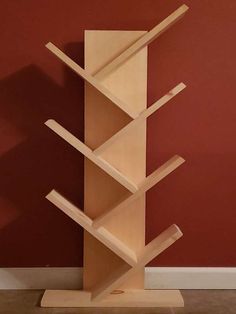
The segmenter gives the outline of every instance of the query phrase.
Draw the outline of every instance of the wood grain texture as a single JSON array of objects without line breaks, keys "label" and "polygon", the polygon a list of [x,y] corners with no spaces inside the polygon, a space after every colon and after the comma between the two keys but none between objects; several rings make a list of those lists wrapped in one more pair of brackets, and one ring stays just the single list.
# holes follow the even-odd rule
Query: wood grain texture
[{"label": "wood grain texture", "polygon": [[90,148],[72,134],[58,123],[54,120],[50,119],[45,122],[45,126],[46,125],[58,135],[84,155],[86,157],[103,170],[108,174],[131,192],[133,193],[137,191],[137,186],[132,181],[101,157],[95,155]]},{"label": "wood grain texture", "polygon": [[[54,120],[48,120],[45,124],[85,156],[85,185],[84,212],[78,208],[53,189],[46,197],[72,219],[84,228],[84,272],[83,287],[86,293],[82,292],[86,305],[90,302],[93,304],[107,298],[112,294],[122,293],[130,289],[144,288],[144,266],[160,254],[182,236],[182,232],[176,225],[172,225],[153,240],[145,246],[145,192],[184,162],[183,158],[176,156],[163,165],[146,178],[145,174],[146,164],[146,119],[183,89],[186,87],[182,82],[146,110],[147,86],[147,45],[161,34],[180,18],[189,9],[185,4],[179,8],[149,32],[133,31],[85,31],[85,70],[53,44],[49,42],[46,46],[50,51],[86,81],[85,88],[85,144],[78,139]],[[59,295],[50,291],[45,293],[42,303],[43,306]],[[64,306],[68,300],[64,299]]]},{"label": "wood grain texture", "polygon": [[92,72],[95,77],[101,80],[113,71],[117,69],[120,65],[140,50],[149,44],[159,36],[166,30],[181,18],[186,12],[189,8],[184,4],[162,21],[146,34],[139,39],[128,48],[123,51],[117,57],[113,59],[104,66],[99,70]]},{"label": "wood grain texture", "polygon": [[44,295],[41,301],[41,306],[44,307],[95,307],[99,308],[104,307],[148,307],[184,307],[184,302],[182,296],[178,290],[145,290],[132,289],[128,290],[124,290],[122,294],[111,294],[102,300],[98,301],[91,301],[91,292],[86,291],[70,290],[47,290]]},{"label": "wood grain texture", "polygon": [[100,84],[98,80],[93,77],[82,68],[69,57],[58,48],[52,43],[50,42],[46,44],[46,47],[55,55],[68,66],[77,74],[85,80],[94,87],[105,96],[122,110],[127,113],[130,117],[135,118],[137,115],[137,113],[131,111],[123,101],[118,98],[106,88],[101,84]]},{"label": "wood grain texture", "polygon": [[[147,48],[144,48],[110,75],[106,76],[101,82],[111,93],[126,103],[130,110],[139,114],[146,109],[147,67]],[[86,83],[85,88],[85,144],[93,150],[103,143],[115,133],[132,120],[115,106],[110,106],[106,98],[91,85]],[[126,134],[122,138],[122,144],[118,141],[109,147],[102,158],[137,185],[144,180],[146,171],[146,124],[143,120],[135,129],[135,133]],[[109,60],[121,52],[146,33],[145,31],[85,31],[85,68],[87,73],[91,73],[105,64]],[[85,164],[85,174],[84,209],[89,218],[94,219],[129,192],[86,159]],[[115,256],[85,231],[84,238],[84,289],[90,290],[121,266],[126,264]],[[126,210],[120,218],[104,227],[129,247],[137,254],[143,249],[145,242],[145,196],[143,195]],[[140,269],[122,288],[144,288],[144,270]]]},{"label": "wood grain texture", "polygon": [[121,258],[127,263],[132,266],[135,266],[137,262],[137,258],[135,253],[121,241],[103,227],[97,229],[93,228],[92,224],[92,220],[81,210],[56,191],[54,189],[45,197],[67,215],[81,226],[88,232],[103,244],[111,250]]},{"label": "wood grain texture", "polygon": [[140,122],[146,119],[156,111],[159,109],[185,88],[186,86],[185,84],[181,83],[171,90],[165,95],[158,100],[149,107],[140,113],[138,117],[133,120],[120,130],[111,137],[101,145],[93,151],[96,155],[99,155],[103,153],[112,143],[120,138],[127,132],[128,132]]},{"label": "wood grain texture", "polygon": [[177,225],[172,225],[153,240],[147,245],[146,245],[138,258],[138,262],[135,267],[130,267],[127,265],[123,265],[115,272],[109,276],[92,290],[92,300],[98,301],[102,299],[111,293],[115,289],[116,289],[120,286],[135,274],[139,269],[143,267],[152,260],[152,259],[160,254],[170,246],[177,240],[182,236],[182,232],[180,230]]},{"label": "wood grain texture", "polygon": [[107,220],[116,219],[116,215],[121,211],[125,209],[133,202],[142,195],[163,179],[178,167],[185,161],[182,157],[176,155],[170,159],[160,167],[147,177],[145,179],[139,186],[139,188],[137,192],[131,195],[125,197],[115,205],[113,203],[113,206],[94,220],[93,223],[94,227],[97,228],[104,224],[106,224]]}]

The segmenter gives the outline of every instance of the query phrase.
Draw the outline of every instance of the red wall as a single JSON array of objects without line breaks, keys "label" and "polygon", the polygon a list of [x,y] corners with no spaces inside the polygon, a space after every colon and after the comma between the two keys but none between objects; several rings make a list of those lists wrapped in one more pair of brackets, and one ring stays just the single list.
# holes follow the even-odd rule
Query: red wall
[{"label": "red wall", "polygon": [[[47,201],[44,197],[53,187],[83,207],[83,157],[49,130],[43,123],[49,118],[54,118],[83,140],[83,81],[74,74],[48,52],[44,44],[51,41],[60,47],[83,66],[83,33],[85,29],[110,29],[145,30],[151,28],[183,3],[178,0],[148,0],[144,1],[130,0],[121,1],[99,0],[69,1],[63,0],[19,1],[0,0],[1,37],[0,68],[0,257],[0,267],[43,266],[82,266],[82,229]],[[236,123],[236,65],[235,22],[236,0],[185,0],[191,9],[184,18],[149,46],[149,65],[148,104],[152,103],[181,81],[188,85],[187,89],[151,117],[148,122],[147,173],[151,172],[163,162],[176,153],[186,158],[187,162],[150,191],[147,195],[147,242],[172,223],[177,223],[184,232],[184,237],[150,264],[170,266],[236,266],[235,242],[236,238],[235,218],[236,198],[236,148],[235,143]]]}]

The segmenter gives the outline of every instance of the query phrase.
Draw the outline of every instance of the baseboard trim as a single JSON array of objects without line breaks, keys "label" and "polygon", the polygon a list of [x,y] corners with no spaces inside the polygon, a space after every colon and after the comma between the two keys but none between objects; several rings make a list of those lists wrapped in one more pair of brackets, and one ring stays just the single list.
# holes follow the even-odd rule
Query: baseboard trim
[{"label": "baseboard trim", "polygon": [[[217,267],[148,267],[145,270],[145,287],[148,289],[236,289],[236,267],[233,268]],[[66,267],[43,267],[41,268],[0,268],[0,289],[80,289],[82,286],[82,268]]]},{"label": "baseboard trim", "polygon": [[148,289],[236,289],[236,267],[232,267],[228,268],[224,267],[160,267],[146,268],[145,277],[146,285]]}]

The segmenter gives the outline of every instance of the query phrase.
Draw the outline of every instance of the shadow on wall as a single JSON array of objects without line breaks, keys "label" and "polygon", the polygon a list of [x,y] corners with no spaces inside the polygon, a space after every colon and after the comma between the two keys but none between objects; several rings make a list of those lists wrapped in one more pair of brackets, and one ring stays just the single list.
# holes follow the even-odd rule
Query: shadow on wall
[{"label": "shadow on wall", "polygon": [[[84,127],[83,122],[84,116],[83,81],[69,69],[65,69],[64,87],[59,86],[35,65],[31,65],[0,81],[0,117],[1,123],[0,142],[0,178],[0,267],[57,266],[78,266],[82,258],[82,229],[46,200],[45,195],[55,188],[83,209],[83,156],[62,140],[43,124],[48,118],[54,118],[79,138],[83,140]],[[65,52],[77,62],[83,66],[83,43],[72,43],[65,46]]]}]

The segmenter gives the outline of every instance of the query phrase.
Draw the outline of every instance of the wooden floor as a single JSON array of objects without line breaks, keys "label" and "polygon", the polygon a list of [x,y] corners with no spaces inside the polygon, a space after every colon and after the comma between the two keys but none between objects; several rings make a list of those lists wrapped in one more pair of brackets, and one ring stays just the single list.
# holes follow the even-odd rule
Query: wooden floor
[{"label": "wooden floor", "polygon": [[75,314],[113,314],[133,314],[137,313],[142,314],[187,314],[236,314],[236,290],[195,290],[181,291],[185,300],[185,309],[166,309],[146,308],[148,309],[140,308],[131,308],[127,309],[123,308],[116,308],[112,309],[108,308],[101,308],[97,309],[87,308],[66,309],[60,308],[40,308],[39,303],[43,293],[43,291],[35,290],[17,290],[13,291],[7,290],[0,290],[0,314]]}]

